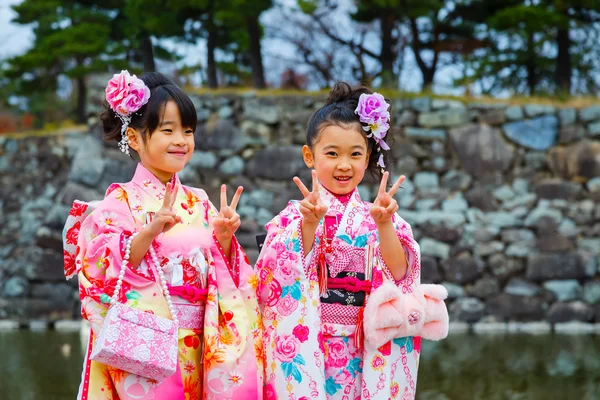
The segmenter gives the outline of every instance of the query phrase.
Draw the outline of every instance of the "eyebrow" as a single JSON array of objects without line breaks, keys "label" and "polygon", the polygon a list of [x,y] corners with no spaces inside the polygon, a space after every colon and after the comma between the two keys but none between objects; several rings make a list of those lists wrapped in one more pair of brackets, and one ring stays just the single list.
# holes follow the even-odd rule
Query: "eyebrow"
[{"label": "eyebrow", "polygon": [[162,121],[160,124],[160,126],[167,125],[173,125],[174,123],[174,121]]},{"label": "eyebrow", "polygon": [[[339,148],[339,146],[333,145],[328,145],[323,148],[323,150],[335,149],[334,150]],[[365,147],[360,145],[355,145],[354,147],[353,145],[351,149],[357,149],[364,150]]]}]

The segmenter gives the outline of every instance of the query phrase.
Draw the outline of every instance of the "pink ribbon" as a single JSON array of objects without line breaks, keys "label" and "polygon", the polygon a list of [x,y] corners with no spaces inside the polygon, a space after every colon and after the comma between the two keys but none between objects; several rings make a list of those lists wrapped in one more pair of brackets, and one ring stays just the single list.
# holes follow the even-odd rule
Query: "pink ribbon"
[{"label": "pink ribbon", "polygon": [[174,286],[168,285],[170,295],[178,296],[192,303],[206,302],[208,290],[204,289],[196,288],[190,285]]},{"label": "pink ribbon", "polygon": [[341,272],[347,270],[353,259],[356,257],[362,261],[364,257],[364,250],[347,244],[340,240],[335,240],[332,246],[332,251],[329,252],[325,251],[325,259],[331,276],[335,276]]},{"label": "pink ribbon", "polygon": [[351,292],[363,292],[370,293],[371,289],[371,281],[364,281],[352,276],[348,276],[343,278],[328,278],[327,283],[328,289],[342,289]]}]

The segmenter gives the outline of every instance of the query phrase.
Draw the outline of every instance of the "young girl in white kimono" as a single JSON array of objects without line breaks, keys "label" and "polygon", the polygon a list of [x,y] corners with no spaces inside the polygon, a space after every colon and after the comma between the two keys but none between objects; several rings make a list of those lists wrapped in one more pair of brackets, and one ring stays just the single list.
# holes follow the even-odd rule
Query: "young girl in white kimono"
[{"label": "young girl in white kimono", "polygon": [[[442,300],[445,294],[443,288],[430,288],[425,294],[420,287],[420,252],[409,225],[396,213],[399,207],[393,196],[405,179],[401,175],[387,191],[389,172],[383,170],[389,161],[389,147],[385,141],[390,129],[389,105],[382,96],[362,86],[351,88],[348,84],[339,83],[331,90],[327,103],[313,114],[307,126],[307,143],[303,148],[304,162],[312,171],[312,190],[307,189],[297,177],[293,179],[305,198],[301,201],[293,201],[267,225],[267,236],[255,269],[259,278],[259,300],[263,314],[264,327],[266,399],[413,399],[415,395],[421,336],[439,339],[447,333],[447,315]],[[380,180],[377,196],[372,204],[361,200],[357,188],[367,171]]]},{"label": "young girl in white kimono", "polygon": [[[223,400],[242,398],[261,399],[263,392],[263,361],[262,328],[256,295],[256,277],[234,234],[241,222],[235,209],[243,188],[239,187],[229,205],[224,184],[221,189],[220,211],[214,207],[203,190],[182,185],[177,176],[193,155],[196,111],[190,98],[166,77],[158,73],[149,73],[140,78],[123,71],[110,80],[105,92],[109,107],[102,116],[105,139],[118,141],[120,149],[127,154],[134,151],[140,161],[131,182],[110,185],[103,201],[92,204],[75,202],[65,228],[65,275],[69,278],[78,274],[83,317],[91,323],[90,339],[78,398],[94,400],[173,399],[181,400],[204,399]],[[176,321],[178,344],[171,349],[177,358],[175,372],[159,382],[95,360],[94,350],[115,290],[119,291],[115,303]],[[119,346],[140,346],[141,333],[131,340],[135,332],[121,332]],[[148,368],[143,363],[155,349],[147,349],[139,357],[142,368]]]}]

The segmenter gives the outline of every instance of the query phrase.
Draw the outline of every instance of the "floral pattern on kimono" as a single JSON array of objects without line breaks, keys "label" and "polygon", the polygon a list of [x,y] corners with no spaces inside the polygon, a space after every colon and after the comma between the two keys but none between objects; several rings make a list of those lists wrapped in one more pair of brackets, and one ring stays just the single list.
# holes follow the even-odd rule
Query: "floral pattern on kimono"
[{"label": "floral pattern on kimono", "polygon": [[[232,264],[224,255],[212,233],[212,219],[217,212],[204,191],[182,185],[176,176],[174,181],[178,190],[173,209],[184,221],[157,237],[152,244],[172,292],[173,304],[185,313],[177,317],[195,326],[180,326],[178,350],[179,360],[175,374],[160,383],[90,360],[91,349],[99,332],[117,281],[124,255],[124,244],[133,232],[139,231],[152,213],[161,209],[166,187],[140,163],[131,182],[111,185],[103,200],[88,207],[85,203],[75,202],[65,228],[65,276],[78,275],[83,316],[91,325],[90,339],[78,398],[85,399],[210,399],[233,399],[236,394],[257,392],[257,398],[262,397],[263,376],[255,371],[262,369],[262,324],[255,295],[256,278],[245,254],[234,238],[232,242]],[[138,268],[127,267],[118,300],[134,308],[170,318],[170,312],[157,277],[156,267],[147,253]],[[203,288],[209,292],[203,296],[198,295]],[[75,246],[73,253],[66,250]]]},{"label": "floral pattern on kimono", "polygon": [[[266,399],[397,399],[412,399],[415,395],[420,343],[420,338],[397,338],[373,352],[354,346],[354,336],[359,307],[320,302],[317,261],[324,246],[320,246],[324,226],[321,220],[311,251],[304,257],[301,228],[302,218],[297,201],[293,201],[267,225],[267,237],[256,265],[259,282],[257,295],[263,311],[265,355]],[[374,291],[387,279],[394,280],[379,251],[377,227],[369,213],[370,204],[361,200],[356,189],[345,206],[333,195],[323,188],[320,192],[321,200],[328,208],[327,215],[342,215],[332,245],[334,250],[326,256],[330,276],[334,277],[345,272],[365,273],[365,248],[373,248],[372,286]],[[394,282],[406,293],[411,293],[420,280],[420,256],[418,244],[413,238],[410,226],[398,216],[394,215],[393,224],[407,256],[408,266],[405,276]]]}]

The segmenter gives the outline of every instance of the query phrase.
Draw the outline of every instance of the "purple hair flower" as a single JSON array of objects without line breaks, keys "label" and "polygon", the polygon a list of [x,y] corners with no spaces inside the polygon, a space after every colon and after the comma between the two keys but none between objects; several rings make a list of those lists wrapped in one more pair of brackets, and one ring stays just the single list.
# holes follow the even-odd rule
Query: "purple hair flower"
[{"label": "purple hair flower", "polygon": [[[367,137],[372,137],[379,147],[378,152],[382,149],[387,151],[391,149],[384,140],[390,127],[389,122],[390,118],[390,114],[388,110],[389,106],[382,95],[378,93],[366,94],[362,93],[359,99],[358,105],[355,112],[359,117],[361,123],[366,124],[363,128],[367,133]],[[384,167],[383,154],[380,155],[377,165]]]}]

